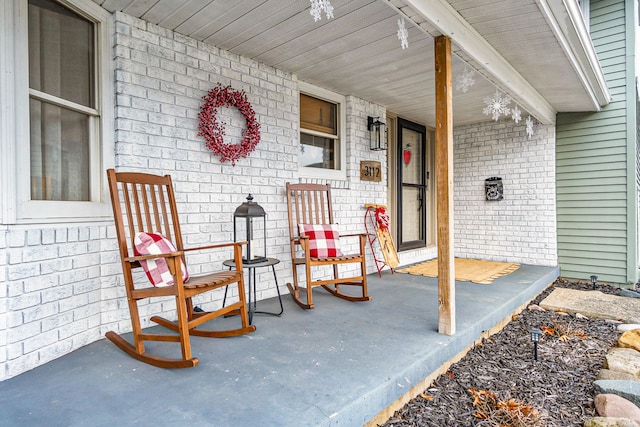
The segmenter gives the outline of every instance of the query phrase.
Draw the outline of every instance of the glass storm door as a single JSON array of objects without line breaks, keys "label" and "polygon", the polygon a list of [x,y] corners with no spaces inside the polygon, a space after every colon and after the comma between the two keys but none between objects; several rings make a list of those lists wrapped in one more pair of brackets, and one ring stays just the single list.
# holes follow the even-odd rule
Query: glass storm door
[{"label": "glass storm door", "polygon": [[398,150],[397,156],[398,162],[397,168],[398,174],[398,201],[397,205],[398,213],[398,250],[407,250],[426,246],[426,193],[427,187],[426,166],[426,127],[398,118],[398,126],[397,144]]}]

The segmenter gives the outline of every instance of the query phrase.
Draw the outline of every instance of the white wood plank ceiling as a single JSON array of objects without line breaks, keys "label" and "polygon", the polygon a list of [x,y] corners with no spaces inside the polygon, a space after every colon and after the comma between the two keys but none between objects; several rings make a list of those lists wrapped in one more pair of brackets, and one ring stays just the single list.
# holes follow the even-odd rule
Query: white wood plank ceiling
[{"label": "white wood plank ceiling", "polygon": [[[299,79],[346,95],[350,94],[385,106],[388,111],[410,120],[432,126],[435,118],[434,105],[433,36],[443,33],[438,17],[429,16],[429,7],[437,4],[452,14],[468,30],[465,36],[474,43],[457,43],[456,34],[451,34],[454,52],[454,79],[468,65],[483,75],[475,74],[476,83],[466,93],[454,90],[454,125],[488,120],[482,112],[485,98],[493,95],[497,86],[517,99],[525,117],[527,108],[535,115],[537,102],[553,113],[568,111],[593,111],[598,108],[591,89],[587,87],[558,36],[545,8],[546,0],[333,0],[334,18],[315,22],[310,14],[308,0],[93,0],[110,12],[119,11],[221,48],[297,75]],[[503,58],[518,79],[502,78],[490,69],[493,64],[479,62],[483,57],[473,45],[479,40],[489,53]],[[409,33],[409,48],[402,50],[397,36],[397,19],[404,16]],[[526,103],[528,98],[522,87],[539,96],[538,101]]]}]

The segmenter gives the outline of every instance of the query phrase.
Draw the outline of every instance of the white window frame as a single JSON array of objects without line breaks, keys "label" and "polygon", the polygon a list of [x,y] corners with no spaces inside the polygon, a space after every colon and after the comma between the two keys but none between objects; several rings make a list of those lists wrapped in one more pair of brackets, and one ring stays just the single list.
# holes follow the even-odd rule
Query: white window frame
[{"label": "white window frame", "polygon": [[[310,96],[328,101],[337,104],[338,110],[338,138],[337,163],[340,169],[328,169],[298,166],[298,172],[300,177],[340,180],[346,180],[347,176],[346,171],[346,154],[347,150],[346,135],[346,97],[337,93],[302,82],[299,82],[299,92]],[[298,115],[298,126],[301,134],[302,130],[300,123],[300,112]],[[301,141],[301,136],[298,140]]]},{"label": "white window frame", "polygon": [[111,218],[111,214],[106,185],[106,169],[113,167],[115,159],[114,148],[112,58],[111,36],[112,32],[112,18],[108,12],[90,0],[54,0],[94,23],[96,32],[96,109],[99,115],[91,126],[92,140],[90,147],[90,201],[53,201],[31,200],[29,94],[29,75],[28,52],[28,0],[4,0],[0,9],[0,39],[6,40],[0,49],[4,47],[9,50],[0,54],[0,64],[7,64],[0,72],[0,128],[7,126],[6,131],[0,133],[0,166],[3,171],[0,177],[4,194],[0,202],[2,223],[46,223],[105,220]]}]

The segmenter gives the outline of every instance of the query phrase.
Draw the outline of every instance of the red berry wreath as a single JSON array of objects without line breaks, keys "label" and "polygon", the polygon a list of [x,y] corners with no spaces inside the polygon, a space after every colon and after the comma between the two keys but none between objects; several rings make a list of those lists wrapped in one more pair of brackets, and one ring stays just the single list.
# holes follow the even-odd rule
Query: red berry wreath
[{"label": "red berry wreath", "polygon": [[[251,106],[244,91],[235,91],[229,86],[224,87],[219,83],[215,88],[211,89],[203,98],[204,102],[198,115],[199,121],[199,136],[203,136],[206,141],[206,145],[215,155],[219,155],[221,162],[231,161],[233,167],[238,159],[246,157],[253,151],[260,140],[260,124],[256,122],[255,112]],[[238,144],[228,144],[224,142],[225,128],[218,123],[216,114],[219,107],[232,107],[236,107],[246,120],[246,127],[242,133],[243,140]]]}]

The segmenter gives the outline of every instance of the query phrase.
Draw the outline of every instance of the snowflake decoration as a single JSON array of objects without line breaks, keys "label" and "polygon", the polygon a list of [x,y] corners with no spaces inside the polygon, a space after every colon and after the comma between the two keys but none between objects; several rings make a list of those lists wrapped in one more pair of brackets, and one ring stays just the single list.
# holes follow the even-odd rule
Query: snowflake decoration
[{"label": "snowflake decoration", "polygon": [[526,124],[526,132],[528,139],[531,139],[534,133],[534,124],[532,119],[530,115],[529,115],[526,120],[525,122]]},{"label": "snowflake decoration", "polygon": [[511,111],[509,107],[511,100],[510,96],[502,96],[497,89],[493,97],[485,97],[484,102],[486,105],[482,112],[486,115],[491,115],[494,121],[498,121],[502,115],[508,115]]},{"label": "snowflake decoration", "polygon": [[408,48],[408,31],[405,25],[405,23],[404,18],[402,18],[397,20],[398,27],[397,34],[399,41],[400,39],[402,49]]},{"label": "snowflake decoration", "polygon": [[511,110],[511,118],[518,124],[521,119],[521,115],[522,111],[519,109],[517,105],[516,106],[516,107]]},{"label": "snowflake decoration", "polygon": [[464,71],[456,77],[456,82],[455,89],[464,93],[466,93],[470,87],[475,84],[474,71],[469,67],[465,67]]},{"label": "snowflake decoration", "polygon": [[314,17],[314,22],[316,22],[322,18],[322,13],[324,10],[327,20],[333,18],[333,7],[329,0],[310,0],[311,4],[310,14]]}]

